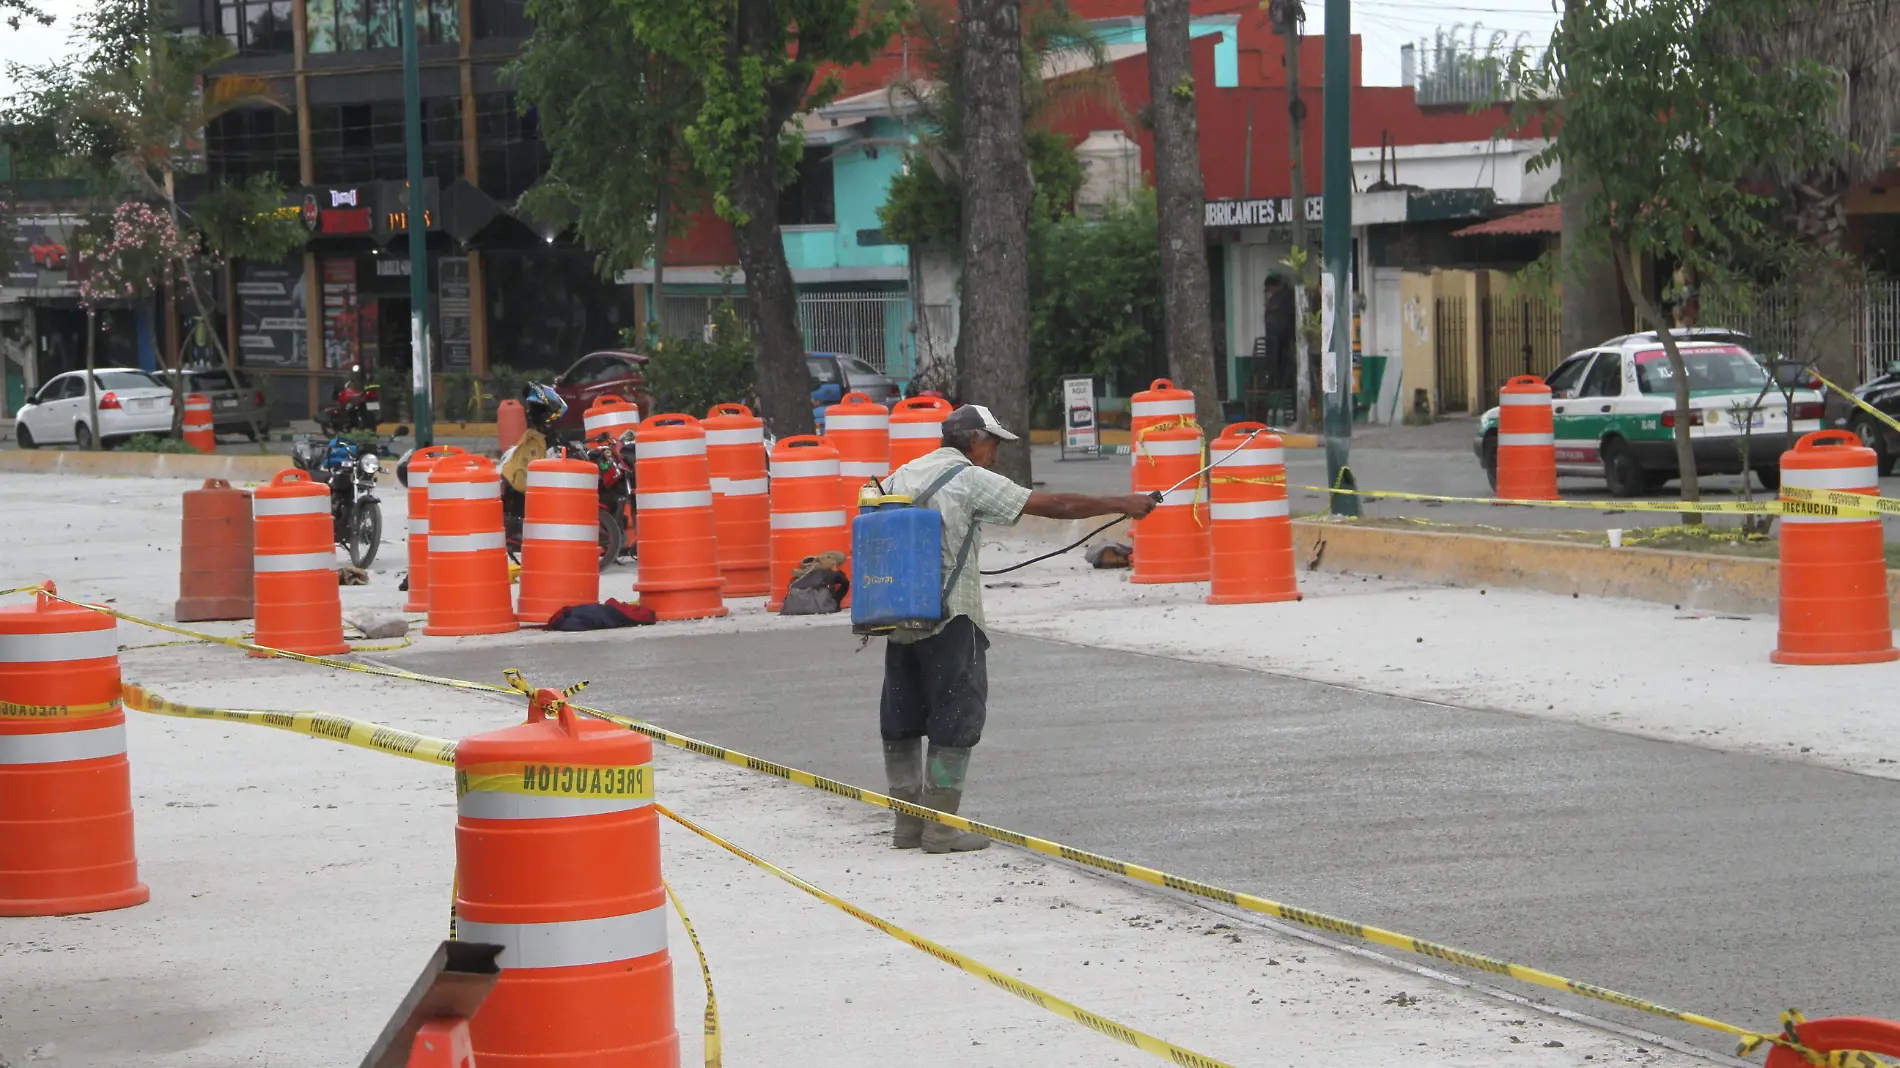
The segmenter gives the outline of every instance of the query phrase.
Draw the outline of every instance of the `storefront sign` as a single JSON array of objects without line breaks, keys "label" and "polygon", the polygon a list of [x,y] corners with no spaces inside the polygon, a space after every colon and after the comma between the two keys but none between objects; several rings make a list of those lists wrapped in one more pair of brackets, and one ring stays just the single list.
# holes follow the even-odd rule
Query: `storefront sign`
[{"label": "storefront sign", "polygon": [[[1293,220],[1293,206],[1291,198],[1241,199],[1210,200],[1205,202],[1204,227],[1211,228],[1289,225]],[[1323,222],[1323,196],[1307,196],[1305,202],[1305,218],[1310,223]]]},{"label": "storefront sign", "polygon": [[360,305],[357,287],[357,263],[354,255],[321,257],[323,319],[324,367],[334,370],[344,369],[359,362],[360,353],[359,314]]},{"label": "storefront sign", "polygon": [[352,187],[307,190],[302,193],[300,205],[297,210],[306,229],[319,236],[346,236],[371,234],[374,229],[374,217],[370,190]]},{"label": "storefront sign", "polygon": [[77,297],[79,293],[79,262],[77,239],[84,222],[81,217],[68,215],[25,216],[14,219],[14,246],[5,257],[6,274],[1,287],[22,297]]},{"label": "storefront sign", "polygon": [[281,264],[260,264],[241,260],[237,268],[236,290],[239,302],[238,353],[240,361],[249,367],[300,368],[308,367],[306,304],[302,255],[294,255]]},{"label": "storefront sign", "polygon": [[[380,206],[377,217],[378,237],[386,240],[405,234],[409,228],[411,209],[408,183],[399,181],[381,183],[380,194]],[[441,228],[438,184],[434,178],[425,178],[422,183],[422,219],[424,228],[432,230]]]},{"label": "storefront sign", "polygon": [[1093,377],[1063,378],[1064,435],[1061,452],[1064,457],[1072,451],[1087,455],[1099,455],[1099,439],[1094,381]]},{"label": "storefront sign", "polygon": [[437,261],[439,280],[437,306],[439,319],[438,332],[442,367],[448,371],[468,371],[472,363],[472,329],[469,272],[469,260],[465,257],[445,257]]}]

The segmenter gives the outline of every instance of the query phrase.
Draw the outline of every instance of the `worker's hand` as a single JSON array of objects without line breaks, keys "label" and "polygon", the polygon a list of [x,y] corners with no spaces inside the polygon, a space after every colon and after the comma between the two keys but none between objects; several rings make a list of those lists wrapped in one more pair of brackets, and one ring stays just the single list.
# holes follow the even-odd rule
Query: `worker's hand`
[{"label": "worker's hand", "polygon": [[1148,494],[1129,494],[1117,498],[1121,513],[1133,519],[1141,519],[1151,513],[1158,503],[1154,495]]}]

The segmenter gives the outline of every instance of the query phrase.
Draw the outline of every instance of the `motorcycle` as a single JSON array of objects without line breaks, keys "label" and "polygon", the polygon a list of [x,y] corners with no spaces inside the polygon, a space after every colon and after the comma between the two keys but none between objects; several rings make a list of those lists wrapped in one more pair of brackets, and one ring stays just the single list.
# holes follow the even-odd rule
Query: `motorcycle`
[{"label": "motorcycle", "polygon": [[293,464],[327,485],[330,490],[334,542],[344,547],[354,567],[369,568],[376,556],[382,540],[382,514],[375,484],[382,463],[376,451],[338,436],[325,441],[320,438],[306,438],[293,449]]},{"label": "motorcycle", "polygon": [[[620,442],[598,441],[591,444],[556,444],[549,448],[549,457],[577,460],[594,464],[599,472],[599,507],[597,512],[599,567],[603,572],[624,553],[630,555],[635,512],[633,467]],[[504,479],[501,483],[505,544],[511,559],[519,563],[525,510],[525,496]],[[501,457],[504,464],[513,451],[512,447]]]},{"label": "motorcycle", "polygon": [[333,392],[333,405],[320,411],[317,421],[323,433],[333,436],[354,430],[376,430],[381,418],[380,387],[374,383],[360,384],[360,366],[351,366],[351,379]]}]

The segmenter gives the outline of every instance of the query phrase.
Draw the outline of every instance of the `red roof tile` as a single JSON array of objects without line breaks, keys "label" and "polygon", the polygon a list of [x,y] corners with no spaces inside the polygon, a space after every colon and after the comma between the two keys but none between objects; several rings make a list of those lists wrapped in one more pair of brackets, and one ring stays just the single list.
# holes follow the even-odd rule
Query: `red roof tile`
[{"label": "red roof tile", "polygon": [[1561,233],[1560,205],[1551,203],[1538,206],[1521,212],[1464,228],[1454,232],[1454,236],[1518,236]]}]

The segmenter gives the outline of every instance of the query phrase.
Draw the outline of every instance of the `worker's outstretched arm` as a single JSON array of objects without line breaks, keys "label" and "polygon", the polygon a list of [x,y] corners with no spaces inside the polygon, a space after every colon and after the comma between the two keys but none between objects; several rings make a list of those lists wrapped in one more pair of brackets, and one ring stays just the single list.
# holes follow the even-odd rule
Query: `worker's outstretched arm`
[{"label": "worker's outstretched arm", "polygon": [[1069,493],[1033,492],[1023,510],[1025,514],[1061,520],[1071,520],[1118,514],[1138,519],[1147,515],[1155,506],[1154,498],[1146,494],[1132,494],[1105,496]]}]

